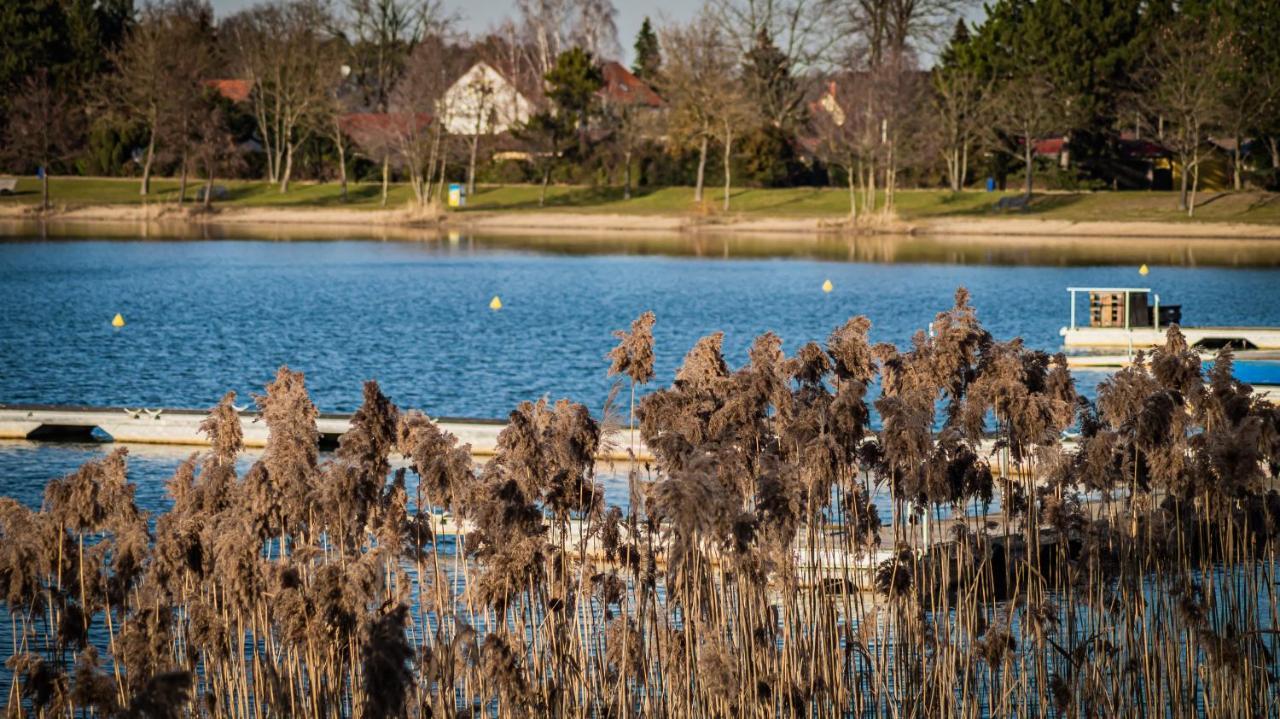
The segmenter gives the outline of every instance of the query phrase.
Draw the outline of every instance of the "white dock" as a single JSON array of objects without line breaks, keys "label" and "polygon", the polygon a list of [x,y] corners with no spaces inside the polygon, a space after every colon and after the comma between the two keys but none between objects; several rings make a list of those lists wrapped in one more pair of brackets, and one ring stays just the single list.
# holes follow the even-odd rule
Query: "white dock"
[{"label": "white dock", "polygon": [[[61,440],[106,440],[127,443],[208,446],[208,438],[199,431],[199,425],[209,414],[204,410],[164,408],[138,408],[30,405],[0,405],[0,439]],[[507,424],[498,420],[458,418],[432,418],[445,431],[457,437],[460,443],[471,445],[473,456],[490,456],[495,452],[498,435]],[[599,455],[598,459],[624,461],[631,458],[630,449],[638,461],[652,461],[652,455],[639,439],[632,447],[627,432],[617,432],[603,443],[609,448]],[[340,436],[350,428],[350,415],[322,413],[316,422],[323,446],[335,447]],[[267,440],[267,429],[256,412],[240,412],[244,442],[247,447],[264,447]]]},{"label": "white dock", "polygon": [[[1166,339],[1167,327],[1158,328],[1152,327],[1092,327],[1078,326],[1074,328],[1065,327],[1060,330],[1066,348],[1076,348],[1142,350],[1164,345]],[[1256,327],[1179,327],[1190,347],[1214,349],[1229,345],[1236,349],[1246,349],[1271,350],[1280,349],[1280,328]]]}]

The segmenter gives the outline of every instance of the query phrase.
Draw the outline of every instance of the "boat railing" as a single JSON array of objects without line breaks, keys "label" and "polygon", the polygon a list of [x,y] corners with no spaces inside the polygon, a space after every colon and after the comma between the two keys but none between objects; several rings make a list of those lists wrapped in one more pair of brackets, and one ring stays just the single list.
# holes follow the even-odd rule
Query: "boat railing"
[{"label": "boat railing", "polygon": [[[1081,292],[1090,293],[1099,293],[1122,294],[1124,299],[1123,314],[1125,331],[1131,329],[1130,296],[1137,293],[1150,294],[1151,288],[1119,287],[1067,287],[1070,297],[1070,330],[1074,331],[1078,328],[1076,307],[1077,303],[1077,294]],[[1152,314],[1153,328],[1159,330],[1159,294],[1154,297],[1154,310]]]}]

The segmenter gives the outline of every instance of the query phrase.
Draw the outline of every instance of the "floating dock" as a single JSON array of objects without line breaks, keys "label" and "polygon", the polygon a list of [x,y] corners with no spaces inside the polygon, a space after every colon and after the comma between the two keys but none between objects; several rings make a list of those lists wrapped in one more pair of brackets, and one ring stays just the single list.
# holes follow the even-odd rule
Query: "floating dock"
[{"label": "floating dock", "polygon": [[[1166,341],[1167,327],[1088,327],[1078,326],[1074,328],[1064,327],[1060,332],[1064,339],[1064,345],[1069,348],[1124,349],[1133,350],[1147,349],[1164,345]],[[1191,347],[1213,349],[1229,346],[1238,349],[1280,350],[1280,328],[1256,327],[1183,327],[1178,327]]]},{"label": "floating dock", "polygon": [[[19,439],[57,441],[110,441],[126,443],[209,446],[208,438],[198,430],[208,414],[207,410],[165,408],[139,408],[42,405],[0,405],[0,439]],[[470,444],[473,456],[491,456],[495,451],[499,434],[507,424],[499,420],[432,417],[442,430],[454,435],[463,444]],[[628,432],[624,430],[607,437],[598,459],[620,461],[652,461],[652,455],[638,438],[632,446]],[[322,447],[336,447],[340,436],[350,429],[351,414],[323,413],[316,419]],[[247,447],[265,447],[267,439],[267,428],[256,412],[245,411],[240,413],[244,442]]]}]

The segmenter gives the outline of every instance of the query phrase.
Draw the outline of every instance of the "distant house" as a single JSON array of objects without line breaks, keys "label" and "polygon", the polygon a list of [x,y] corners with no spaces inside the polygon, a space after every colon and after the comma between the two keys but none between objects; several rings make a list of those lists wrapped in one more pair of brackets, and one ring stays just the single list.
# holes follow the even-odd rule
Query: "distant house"
[{"label": "distant house", "polygon": [[603,85],[598,93],[606,103],[625,104],[632,104],[654,109],[661,109],[665,104],[661,97],[647,84],[617,62],[609,61],[602,64]]},{"label": "distant house", "polygon": [[399,140],[426,129],[431,125],[433,118],[427,113],[349,113],[340,116],[338,120],[339,128],[366,152],[372,155],[390,154]]},{"label": "distant house", "polygon": [[453,135],[488,135],[504,133],[528,120],[533,110],[533,104],[514,84],[486,62],[478,62],[457,79],[446,91],[439,105],[439,113],[442,117],[445,129]]},{"label": "distant house", "polygon": [[202,81],[202,85],[215,91],[224,98],[236,103],[248,101],[253,85],[251,81],[239,79],[208,79]]},{"label": "distant house", "polygon": [[403,133],[412,130],[420,130],[430,126],[433,117],[427,113],[348,113],[340,116],[339,125],[344,132],[351,133],[366,133],[370,132],[393,133]]}]

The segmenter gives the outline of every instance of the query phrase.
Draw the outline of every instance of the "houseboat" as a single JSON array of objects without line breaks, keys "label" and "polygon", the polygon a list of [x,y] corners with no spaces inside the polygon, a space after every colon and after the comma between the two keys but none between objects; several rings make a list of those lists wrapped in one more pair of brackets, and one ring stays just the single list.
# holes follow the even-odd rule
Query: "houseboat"
[{"label": "houseboat", "polygon": [[[1280,350],[1280,327],[1183,326],[1180,305],[1161,305],[1160,297],[1149,288],[1069,287],[1070,303],[1070,325],[1060,329],[1066,348],[1081,350],[1123,350],[1130,353],[1164,344],[1168,325],[1177,324],[1191,347],[1210,352],[1226,347],[1243,351]],[[1087,296],[1087,324],[1080,323],[1078,312],[1079,296]]]}]

